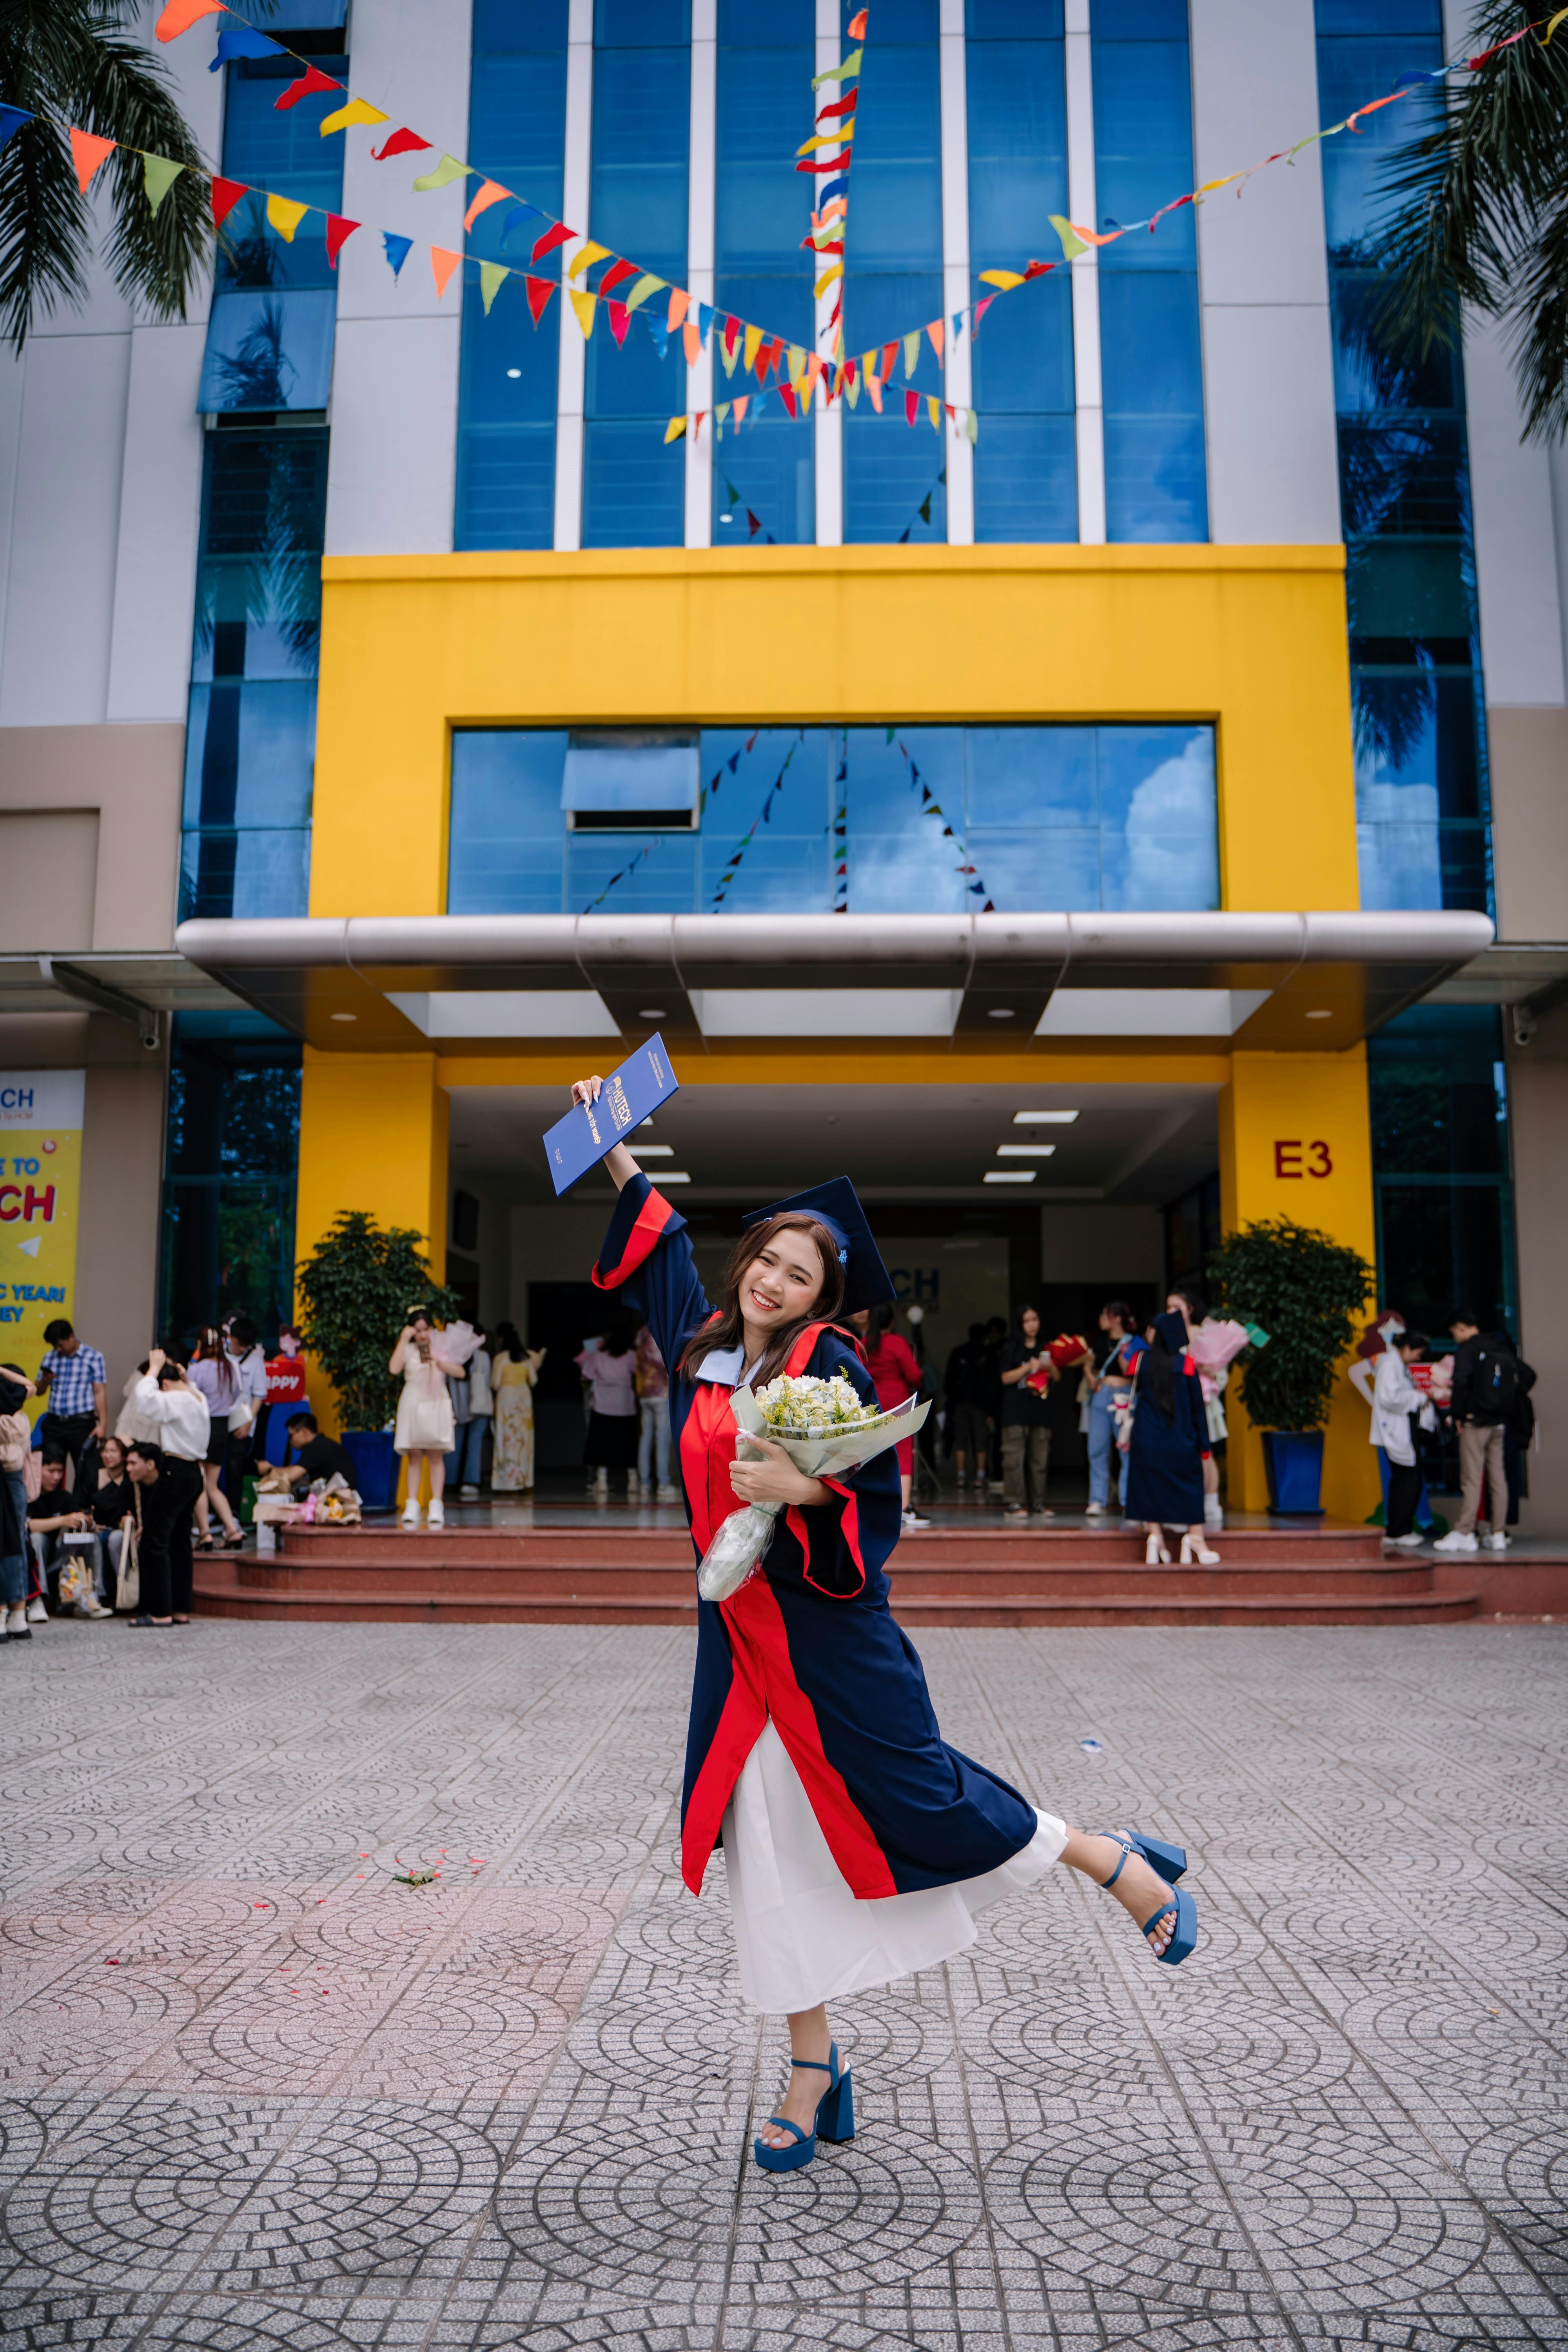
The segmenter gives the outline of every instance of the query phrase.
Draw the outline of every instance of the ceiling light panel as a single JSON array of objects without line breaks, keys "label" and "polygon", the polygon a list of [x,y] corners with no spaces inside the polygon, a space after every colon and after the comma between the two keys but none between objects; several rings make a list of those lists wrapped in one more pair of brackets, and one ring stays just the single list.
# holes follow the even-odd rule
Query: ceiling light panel
[{"label": "ceiling light panel", "polygon": [[1024,1144],[1002,1143],[997,1148],[997,1156],[1005,1158],[1041,1158],[1054,1155],[1058,1147],[1054,1144],[1031,1143]]},{"label": "ceiling light panel", "polygon": [[983,1181],[987,1184],[1033,1183],[1038,1171],[1031,1168],[1026,1170],[989,1170],[984,1174]]},{"label": "ceiling light panel", "polygon": [[1015,1125],[1068,1124],[1075,1122],[1080,1115],[1077,1108],[1064,1109],[1022,1109],[1015,1112],[1013,1121]]}]

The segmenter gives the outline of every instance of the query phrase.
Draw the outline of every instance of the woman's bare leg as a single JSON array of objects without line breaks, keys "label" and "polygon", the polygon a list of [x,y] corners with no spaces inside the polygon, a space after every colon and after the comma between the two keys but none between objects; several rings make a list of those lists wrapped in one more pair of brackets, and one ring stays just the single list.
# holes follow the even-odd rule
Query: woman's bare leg
[{"label": "woman's bare leg", "polygon": [[226,1534],[234,1534],[237,1525],[228,1503],[219,1488],[220,1465],[204,1464],[204,1494],[198,1500],[197,1517],[204,1534],[207,1531],[206,1512],[201,1507],[204,1503],[209,1510],[216,1509]]},{"label": "woman's bare leg", "polygon": [[430,1483],[430,1497],[433,1503],[443,1499],[446,1474],[445,1456],[437,1452],[431,1452],[426,1457],[429,1465]]},{"label": "woman's bare leg", "polygon": [[[818,2070],[829,2061],[831,2040],[825,2004],[808,2011],[787,2015],[794,2060],[817,2061],[816,2067],[794,2065],[785,2095],[773,2111],[795,2123],[808,2135],[812,2129],[817,2106],[829,2084],[829,2076]],[[766,2123],[757,2136],[765,2147],[785,2147],[795,2144],[790,2134]]]},{"label": "woman's bare leg", "polygon": [[[1126,1854],[1124,1864],[1110,1892],[1142,1927],[1172,1892],[1169,1884],[1138,1853]],[[1106,1835],[1086,1834],[1069,1827],[1061,1860],[1103,1886],[1126,1852],[1117,1840]],[[1173,1934],[1176,1922],[1173,1907],[1148,1941],[1156,1954],[1163,1952]]]}]

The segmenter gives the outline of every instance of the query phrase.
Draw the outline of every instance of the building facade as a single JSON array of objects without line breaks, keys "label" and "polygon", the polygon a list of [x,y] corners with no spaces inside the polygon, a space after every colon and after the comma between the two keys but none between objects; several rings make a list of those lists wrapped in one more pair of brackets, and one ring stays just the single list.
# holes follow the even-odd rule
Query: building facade
[{"label": "building facade", "polygon": [[[1489,330],[1405,371],[1368,356],[1365,236],[1381,159],[1415,119],[1402,104],[1268,171],[1005,292],[973,331],[993,272],[1062,256],[1053,215],[1107,236],[1464,49],[1463,16],[1407,0],[876,0],[860,70],[842,281],[816,289],[796,155],[850,46],[835,0],[284,0],[266,26],[293,54],[216,61],[210,19],[166,51],[203,144],[226,179],[314,207],[284,241],[252,194],[230,215],[210,294],[184,325],[149,326],[100,286],[1,366],[0,1068],[87,1070],[75,1296],[79,1322],[128,1370],[149,1339],[229,1303],[285,1318],[296,1259],[344,1206],[416,1228],[483,1315],[565,1332],[603,1203],[552,1204],[538,1140],[573,1076],[662,1030],[683,1085],[654,1150],[715,1253],[746,1205],[846,1166],[864,1187],[936,1345],[1026,1291],[1065,1320],[1194,1270],[1217,1227],[1284,1212],[1362,1248],[1413,1321],[1441,1328],[1456,1305],[1513,1323],[1547,1382],[1568,1376],[1549,1174],[1568,1114],[1563,879],[1568,877],[1568,480],[1560,454],[1523,445],[1505,355]],[[898,351],[873,386],[791,416],[773,393],[735,429],[737,318],[826,353],[839,298],[847,352]],[[690,297],[693,353],[657,301],[584,334],[580,303],[624,257]],[[1375,1494],[1361,1406],[1347,1395],[1330,1431],[1328,1502],[1359,1514]],[[323,136],[332,90],[278,108],[305,58],[387,117]],[[1568,1473],[1533,1462],[1531,1512],[1568,1509]],[[1256,1442],[1232,1447],[1233,1498],[1262,1499]],[[472,264],[532,267],[539,304]],[[541,216],[582,226],[530,265]],[[472,172],[414,190],[443,152]],[[376,158],[397,125],[430,150]],[[438,289],[430,247],[469,260]],[[517,199],[464,214],[491,179]]]}]

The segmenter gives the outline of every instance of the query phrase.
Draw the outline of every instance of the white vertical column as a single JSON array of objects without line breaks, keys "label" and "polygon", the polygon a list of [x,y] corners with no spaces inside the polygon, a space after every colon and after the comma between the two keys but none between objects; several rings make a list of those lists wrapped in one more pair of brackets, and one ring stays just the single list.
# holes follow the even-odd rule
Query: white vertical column
[{"label": "white vertical column", "polygon": [[[694,303],[713,304],[715,278],[716,114],[716,0],[693,0],[691,14],[691,58],[689,178],[688,285]],[[685,444],[685,545],[690,548],[711,545],[713,429],[710,415],[700,435],[689,430]],[[713,337],[711,333],[695,365],[686,373],[688,413],[711,410],[713,400]]]},{"label": "white vertical column", "polygon": [[[940,63],[944,310],[948,320],[969,304],[970,295],[966,78],[964,35],[964,0],[940,0]],[[965,433],[946,426],[947,533],[950,545],[974,543],[973,451]],[[945,344],[945,398],[952,405],[967,407],[972,401],[973,371],[971,335],[952,336],[950,324]]]},{"label": "white vertical column", "polygon": [[[1079,543],[1100,544],[1106,541],[1106,496],[1097,251],[1091,248],[1070,264],[1073,333]],[[1065,0],[1065,61],[1069,218],[1089,227],[1098,226],[1096,186],[1089,0]]]},{"label": "white vertical column", "polygon": [[[581,547],[584,427],[585,346],[566,293],[571,280],[563,278],[560,325],[553,547],[560,551]],[[589,229],[593,84],[593,0],[570,0],[565,108],[563,218],[584,233],[579,240],[562,248],[563,262],[568,269]]]},{"label": "white vertical column", "polygon": [[[842,398],[828,407],[822,394],[813,420],[815,467],[816,536],[818,546],[837,546],[843,544],[843,470]],[[816,72],[820,73],[841,63],[839,0],[816,0]],[[835,299],[844,292],[845,281],[841,277],[817,301],[816,310],[816,348],[819,354],[830,354],[833,345],[825,339]],[[816,266],[818,276],[831,256]],[[845,261],[848,259],[847,234]]]}]

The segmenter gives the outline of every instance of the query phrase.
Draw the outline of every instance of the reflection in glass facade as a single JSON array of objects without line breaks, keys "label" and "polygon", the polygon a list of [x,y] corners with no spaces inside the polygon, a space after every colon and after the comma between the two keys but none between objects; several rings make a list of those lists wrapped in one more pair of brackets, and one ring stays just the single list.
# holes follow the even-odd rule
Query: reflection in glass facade
[{"label": "reflection in glass facade", "polygon": [[[477,276],[464,272],[455,546],[461,549],[543,549],[552,544],[561,295],[554,294],[536,328],[522,285],[508,280],[486,319]],[[568,0],[475,0],[468,151],[485,173],[527,194],[529,202],[558,217],[563,199]],[[528,258],[544,223],[503,203],[483,212],[468,235],[467,252],[479,260],[503,261],[559,283],[563,265],[559,250],[534,265]]]},{"label": "reflection in glass facade", "polygon": [[205,436],[195,623],[185,762],[180,914],[186,917],[271,916],[307,912],[328,435],[322,426],[268,425],[253,428],[227,425]]},{"label": "reflection in glass facade", "polygon": [[[1049,215],[1068,213],[1062,0],[968,0],[966,66],[971,276],[996,268],[1021,268],[1030,257],[1050,258],[1060,250]],[[1069,272],[1058,268],[994,305],[973,343],[972,389],[984,423],[974,454],[974,536],[978,542],[1073,541],[1078,534],[1073,345]]]},{"label": "reflection in glass facade", "polygon": [[[1427,101],[1421,98],[1364,119],[1358,133],[1322,145],[1343,527],[1347,549],[1362,905],[1369,908],[1452,907],[1489,909],[1490,890],[1484,730],[1461,354],[1457,351],[1390,352],[1373,331],[1380,280],[1361,260],[1361,242],[1378,217],[1380,170],[1391,150],[1417,134]],[[1319,98],[1322,121],[1338,122],[1358,101],[1444,61],[1441,0],[1317,0]]]},{"label": "reflection in glass facade", "polygon": [[279,1323],[291,1320],[301,1060],[300,1045],[258,1013],[176,1013],[173,1022],[157,1330],[163,1341],[187,1346],[198,1327],[233,1313],[251,1317],[271,1353]]},{"label": "reflection in glass facade", "polygon": [[[686,281],[690,73],[689,0],[595,0],[590,222],[595,240],[678,286]],[[687,406],[686,368],[678,336],[662,359],[641,313],[632,316],[624,346],[618,348],[602,308],[586,354],[582,544],[584,548],[680,546],[684,540],[684,449],[679,442],[665,446],[662,427]]]},{"label": "reflection in glass facade", "polygon": [[1403,1013],[1367,1042],[1381,1297],[1403,1307],[1414,1328],[1441,1337],[1455,1308],[1473,1309],[1482,1327],[1518,1329],[1507,1102],[1500,1013],[1493,1007],[1425,1005]]},{"label": "reflection in glass facade", "polygon": [[[1140,232],[1100,250],[1099,273],[1108,538],[1112,541],[1199,542],[1209,536],[1194,207],[1168,213],[1153,233]],[[1097,198],[1101,231],[1144,217],[1194,184],[1187,0],[1090,0]]]},{"label": "reflection in glass facade", "polygon": [[[999,910],[1206,908],[1219,904],[1213,730],[1190,726],[917,727],[705,729],[700,741],[704,798],[698,830],[568,831],[562,810],[566,730],[459,730],[453,736],[448,912],[813,911],[831,909],[835,865],[847,866],[847,906],[854,912],[974,912],[987,900]],[[837,805],[847,807],[842,846],[830,829]]]},{"label": "reflection in glass facade", "polygon": [[[846,353],[860,354],[943,314],[938,0],[879,0],[866,52],[849,184],[844,315]],[[931,433],[923,412],[913,432],[875,410],[864,391],[857,405],[843,410],[845,543],[946,541],[945,434]],[[906,390],[942,396],[944,375],[927,340],[921,339],[916,373],[908,378],[900,350],[884,397],[889,409],[902,409]]]},{"label": "reflection in glass facade", "polygon": [[[812,0],[720,0],[718,14],[715,310],[761,323],[808,352],[815,347],[814,256],[801,247],[807,226],[806,178],[789,168],[796,149],[813,134],[815,106],[811,85],[815,62]],[[714,457],[713,544],[809,543],[815,540],[814,436],[809,425],[790,420],[773,398],[758,422],[725,437]],[[715,403],[744,392],[739,342],[728,371],[721,345],[714,349]]]}]

